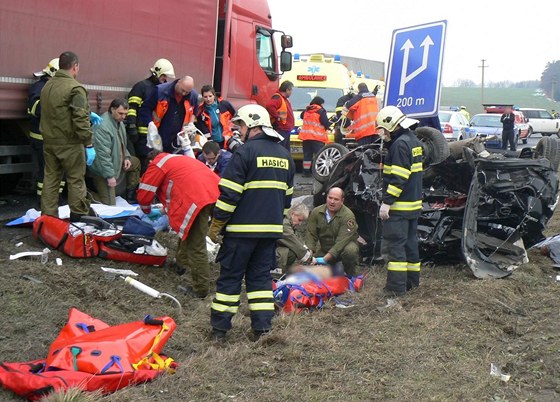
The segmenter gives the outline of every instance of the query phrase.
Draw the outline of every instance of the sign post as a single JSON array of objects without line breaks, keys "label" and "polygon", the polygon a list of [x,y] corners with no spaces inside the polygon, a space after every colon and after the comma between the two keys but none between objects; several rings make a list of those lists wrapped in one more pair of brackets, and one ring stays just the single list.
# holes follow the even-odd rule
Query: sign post
[{"label": "sign post", "polygon": [[393,31],[384,101],[385,106],[390,105],[397,106],[407,115],[412,117],[432,116],[438,114],[441,88],[441,77],[447,21],[443,20],[431,23],[398,29]]}]

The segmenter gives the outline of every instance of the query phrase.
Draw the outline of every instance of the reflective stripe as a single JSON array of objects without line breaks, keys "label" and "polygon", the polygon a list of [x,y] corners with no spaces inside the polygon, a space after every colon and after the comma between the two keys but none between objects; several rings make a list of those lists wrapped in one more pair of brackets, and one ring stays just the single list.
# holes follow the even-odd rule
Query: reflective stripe
[{"label": "reflective stripe", "polygon": [[223,202],[225,201],[219,200],[216,203],[216,208],[218,208],[227,212],[233,213],[235,211],[236,207],[236,206]]},{"label": "reflective stripe", "polygon": [[423,170],[423,163],[421,162],[416,162],[418,163],[413,163],[411,167],[411,172],[413,173],[422,172]]},{"label": "reflective stripe", "polygon": [[144,183],[140,183],[138,188],[140,189],[138,190],[145,190],[150,192],[154,192],[155,193],[157,191],[158,187],[154,186]]},{"label": "reflective stripe", "polygon": [[392,168],[392,166],[390,165],[384,165],[383,168],[383,173],[388,175],[391,174]]},{"label": "reflective stripe", "polygon": [[166,205],[170,205],[171,201],[171,195],[174,184],[174,180],[170,180],[166,191]]},{"label": "reflective stripe", "polygon": [[232,306],[224,305],[219,303],[213,302],[211,305],[211,309],[215,310],[219,312],[225,312],[233,314],[237,313],[239,307],[237,306]]},{"label": "reflective stripe", "polygon": [[140,106],[142,105],[143,101],[141,97],[136,96],[132,96],[128,98],[128,102],[129,104],[134,103],[138,104]]},{"label": "reflective stripe", "polygon": [[264,224],[233,224],[226,226],[226,232],[250,233],[254,232],[271,233],[283,233],[283,225],[276,225],[272,224],[268,225]]},{"label": "reflective stripe", "polygon": [[130,108],[127,113],[127,116],[135,116],[136,118],[137,114],[137,113],[136,109]]},{"label": "reflective stripe", "polygon": [[244,187],[246,189],[275,189],[284,190],[284,191],[288,190],[288,186],[285,182],[275,181],[271,181],[263,180],[261,181],[255,181],[247,182]]},{"label": "reflective stripe", "polygon": [[291,187],[287,189],[286,194],[287,195],[292,195],[294,191],[294,189],[295,188]]},{"label": "reflective stripe", "polygon": [[187,228],[192,217],[197,208],[197,205],[193,203],[187,212],[179,230],[178,235],[181,239],[183,237],[185,229]]},{"label": "reflective stripe", "polygon": [[393,185],[389,184],[387,189],[387,193],[398,198],[401,194],[403,190]]},{"label": "reflective stripe", "polygon": [[421,263],[419,262],[417,263],[408,263],[407,270],[408,271],[416,272],[420,272],[420,267]]},{"label": "reflective stripe", "polygon": [[43,141],[43,137],[42,134],[31,132],[30,133],[30,137],[35,139],[38,140]]},{"label": "reflective stripe", "polygon": [[35,117],[39,117],[37,116],[36,115],[36,110],[38,105],[40,101],[40,99],[37,99],[33,104],[30,110],[28,110],[28,114],[29,114]]},{"label": "reflective stripe", "polygon": [[231,302],[239,302],[240,300],[240,296],[239,294],[235,295],[230,295],[217,292],[215,296],[215,299],[218,301]]},{"label": "reflective stripe", "polygon": [[273,298],[273,294],[272,290],[265,290],[263,291],[259,291],[247,292],[247,296],[248,300],[250,300],[258,298],[267,298],[271,299]]},{"label": "reflective stripe", "polygon": [[249,310],[252,311],[267,311],[274,310],[274,303],[270,302],[263,302],[259,303],[249,303]]},{"label": "reflective stripe", "polygon": [[148,130],[147,127],[143,126],[137,126],[137,131],[140,135],[141,134],[147,135]]},{"label": "reflective stripe", "polygon": [[217,185],[222,186],[230,189],[241,194],[242,194],[244,190],[243,186],[233,181],[223,178],[222,177]]},{"label": "reflective stripe", "polygon": [[392,165],[391,168],[391,172],[390,174],[396,175],[404,178],[405,179],[409,179],[411,172],[411,171],[403,167],[396,165]]},{"label": "reflective stripe", "polygon": [[166,161],[170,159],[170,158],[177,157],[183,157],[183,155],[171,154],[169,154],[165,156],[157,163],[156,167],[157,166],[158,168],[162,168]]},{"label": "reflective stripe", "polygon": [[406,262],[388,262],[387,269],[390,271],[398,271],[400,272],[407,271],[407,267],[408,263]]},{"label": "reflective stripe", "polygon": [[392,204],[390,210],[399,211],[408,211],[421,210],[422,208],[422,200],[418,200],[418,201],[407,202],[403,201],[396,202]]}]

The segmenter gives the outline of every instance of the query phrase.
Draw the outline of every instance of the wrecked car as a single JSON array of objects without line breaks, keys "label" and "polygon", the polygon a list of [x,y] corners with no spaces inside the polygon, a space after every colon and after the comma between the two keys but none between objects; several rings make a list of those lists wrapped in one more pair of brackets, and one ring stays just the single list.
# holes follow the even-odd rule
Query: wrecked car
[{"label": "wrecked car", "polygon": [[[484,139],[478,137],[453,143],[443,145],[436,129],[416,128],[417,135],[424,140],[426,160],[423,182],[423,209],[418,222],[419,249],[423,262],[445,263],[465,261],[476,278],[501,278],[510,275],[516,267],[527,261],[526,249],[544,239],[542,232],[553,212],[558,200],[558,182],[557,171],[560,159],[560,141],[547,137],[542,139],[535,149],[525,148],[519,152],[491,153],[484,148]],[[382,198],[382,165],[388,144],[381,142],[347,150],[336,147],[340,159],[331,162],[331,169],[316,170],[314,189],[314,206],[324,202],[326,192],[330,187],[337,186],[345,189],[345,203],[356,215],[360,236],[368,243],[362,247],[362,256],[371,261],[380,260],[382,255],[381,244],[382,221],[377,217]],[[334,153],[327,145],[317,156],[314,165],[325,165],[323,152]]]}]

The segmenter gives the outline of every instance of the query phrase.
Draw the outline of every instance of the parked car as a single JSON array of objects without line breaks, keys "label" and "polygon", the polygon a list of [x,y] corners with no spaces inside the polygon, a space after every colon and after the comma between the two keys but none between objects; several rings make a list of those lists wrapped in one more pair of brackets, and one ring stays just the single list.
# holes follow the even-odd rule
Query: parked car
[{"label": "parked car", "polygon": [[[471,128],[475,131],[477,136],[484,138],[485,137],[495,136],[497,138],[486,142],[486,147],[491,148],[502,148],[502,131],[503,125],[500,119],[502,114],[484,113],[480,114],[477,114],[472,117],[470,123]],[[516,122],[514,126],[515,142],[518,143],[521,129]]]},{"label": "parked car", "polygon": [[518,110],[522,111],[526,118],[529,125],[529,136],[535,133],[539,133],[543,136],[549,136],[555,133],[560,139],[560,120],[553,117],[551,113],[544,109],[532,108],[521,108]]},{"label": "parked car", "polygon": [[[477,138],[450,143],[449,157],[439,163],[432,163],[425,171],[423,182],[423,208],[418,224],[419,249],[422,261],[441,262],[464,261],[476,278],[500,278],[508,276],[527,259],[526,249],[544,239],[543,231],[557,204],[558,184],[557,170],[560,159],[560,141],[552,138],[542,138],[535,149],[526,148],[516,157],[500,153],[492,153],[485,150],[482,138]],[[382,166],[388,144],[378,143],[359,147],[349,152],[336,162],[331,173],[325,182],[315,187],[314,205],[324,204],[326,191],[333,186],[341,187],[345,192],[345,203],[356,215],[359,234],[367,242],[361,249],[362,256],[376,260],[381,256],[381,235],[383,222],[377,217],[382,201]]]},{"label": "parked car", "polygon": [[461,112],[457,111],[439,111],[438,115],[444,137],[449,141],[456,141],[466,139],[475,136],[474,129],[472,134],[469,122]]}]

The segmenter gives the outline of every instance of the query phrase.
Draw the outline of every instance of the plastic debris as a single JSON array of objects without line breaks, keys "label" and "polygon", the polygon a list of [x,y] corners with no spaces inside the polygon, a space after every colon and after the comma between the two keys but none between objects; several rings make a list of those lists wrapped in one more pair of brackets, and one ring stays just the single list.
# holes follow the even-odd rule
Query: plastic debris
[{"label": "plastic debris", "polygon": [[62,259],[60,258],[56,258],[56,262],[57,266],[61,266],[62,264]]},{"label": "plastic debris", "polygon": [[20,276],[24,279],[25,279],[37,284],[40,284],[44,283],[40,280],[28,275],[24,275]]},{"label": "plastic debris", "polygon": [[19,247],[23,245],[23,242],[18,242],[15,246],[15,247]]},{"label": "plastic debris", "polygon": [[500,367],[493,363],[491,363],[490,374],[495,377],[498,377],[501,381],[508,382],[511,377],[512,376],[504,373],[503,373]]},{"label": "plastic debris", "polygon": [[41,251],[31,251],[23,252],[12,255],[10,255],[9,259],[14,260],[25,257],[32,257],[37,256],[41,257],[41,263],[45,265],[48,261],[48,254],[50,253],[50,249],[46,248],[45,248]]}]

